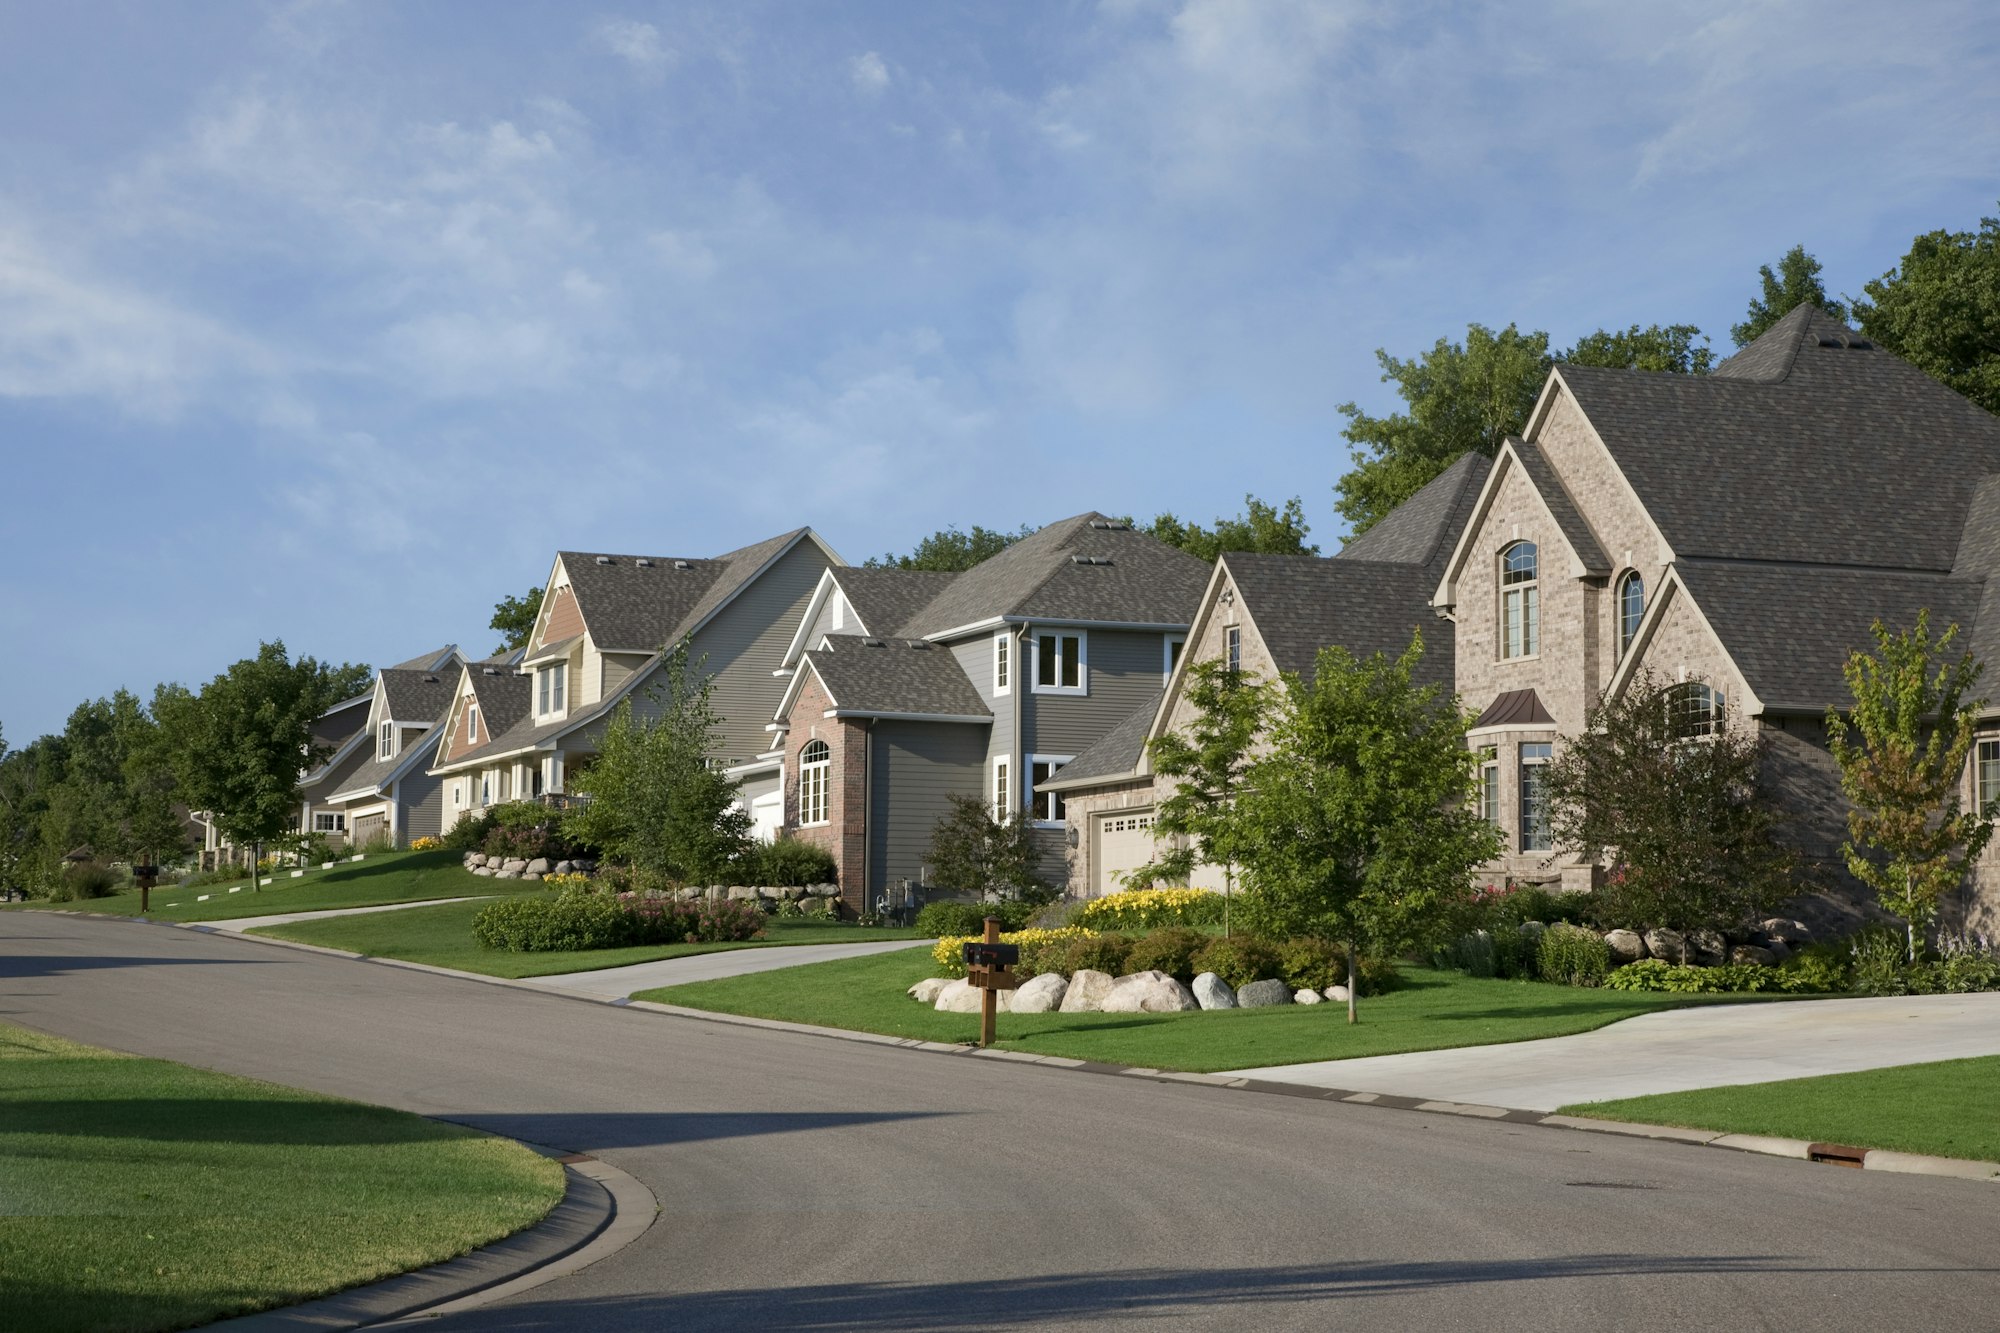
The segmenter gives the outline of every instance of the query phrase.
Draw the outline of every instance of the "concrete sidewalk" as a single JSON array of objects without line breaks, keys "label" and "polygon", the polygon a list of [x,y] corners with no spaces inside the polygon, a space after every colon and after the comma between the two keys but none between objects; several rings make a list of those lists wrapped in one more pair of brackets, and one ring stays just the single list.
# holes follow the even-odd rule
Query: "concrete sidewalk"
[{"label": "concrete sidewalk", "polygon": [[357,915],[437,906],[452,903],[483,900],[487,895],[471,896],[336,909],[327,909],[192,923],[225,932],[238,933],[255,928],[323,920]]},{"label": "concrete sidewalk", "polygon": [[936,941],[898,940],[822,945],[786,945],[738,949],[655,961],[615,968],[528,978],[535,985],[604,997],[621,998],[642,990],[691,982],[716,979],[927,946]]},{"label": "concrete sidewalk", "polygon": [[2000,1054],[2000,993],[1900,998],[1836,999],[1709,1006],[1640,1015],[1588,1033],[1537,1041],[1230,1071],[1233,1075],[1291,1083],[1539,1111],[1584,1102],[1848,1072],[1906,1064]]}]

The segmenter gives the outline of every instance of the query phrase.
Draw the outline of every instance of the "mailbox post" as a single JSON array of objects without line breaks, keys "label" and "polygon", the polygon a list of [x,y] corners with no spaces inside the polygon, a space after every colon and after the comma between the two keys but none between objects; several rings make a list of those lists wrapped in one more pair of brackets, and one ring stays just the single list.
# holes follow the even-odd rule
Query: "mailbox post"
[{"label": "mailbox post", "polygon": [[149,862],[132,866],[134,879],[142,894],[142,913],[150,913],[150,889],[156,885],[158,874],[158,866]]},{"label": "mailbox post", "polygon": [[997,1014],[997,991],[1018,988],[1019,980],[1012,970],[1019,960],[1019,946],[999,943],[1000,923],[998,919],[990,916],[984,919],[983,941],[966,943],[963,947],[968,983],[982,991],[980,1047],[990,1047],[996,1038]]}]

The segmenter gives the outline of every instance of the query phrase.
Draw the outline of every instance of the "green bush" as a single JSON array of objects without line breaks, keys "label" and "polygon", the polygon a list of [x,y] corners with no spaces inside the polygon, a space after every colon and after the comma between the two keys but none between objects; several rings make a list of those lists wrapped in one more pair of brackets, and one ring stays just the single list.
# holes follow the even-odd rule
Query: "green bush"
[{"label": "green bush", "polygon": [[178,887],[186,888],[205,887],[210,885],[233,883],[249,879],[249,873],[242,867],[224,865],[206,870],[198,870],[177,880]]},{"label": "green bush", "polygon": [[1780,966],[1780,989],[1795,993],[1835,993],[1845,991],[1850,987],[1850,958],[1842,947],[1828,943],[1810,945],[1789,958]]},{"label": "green bush", "polygon": [[1133,943],[1126,965],[1131,972],[1155,970],[1169,974],[1184,982],[1191,982],[1197,971],[1193,966],[1193,960],[1210,942],[1213,938],[1200,931],[1184,927],[1166,927],[1149,933]]},{"label": "green bush", "polygon": [[1405,984],[1405,978],[1394,960],[1363,957],[1357,967],[1357,978],[1363,998],[1377,997],[1401,989]]},{"label": "green bush", "polygon": [[978,936],[983,933],[985,917],[992,916],[1000,921],[1002,930],[1009,932],[1026,928],[1036,909],[1036,905],[1020,900],[988,903],[944,901],[929,904],[920,909],[915,919],[915,927],[927,936]]},{"label": "green bush", "polygon": [[1129,937],[1117,934],[1105,934],[1094,937],[1067,939],[1023,950],[1024,970],[1031,951],[1038,971],[1057,972],[1067,977],[1088,968],[1115,977],[1127,973],[1132,941]]},{"label": "green bush", "polygon": [[1483,928],[1463,935],[1436,950],[1432,957],[1432,965],[1441,970],[1454,970],[1475,978],[1492,978],[1497,973],[1497,956],[1494,936]]},{"label": "green bush", "polygon": [[554,897],[512,896],[484,908],[474,917],[472,931],[475,941],[483,947],[516,952],[552,952],[617,947],[636,942],[638,921],[615,896],[584,892],[566,892]]},{"label": "green bush", "polygon": [[1294,991],[1304,989],[1320,991],[1337,983],[1344,984],[1346,980],[1346,958],[1344,949],[1322,939],[1303,937],[1288,940],[1276,947],[1279,974]]},{"label": "green bush", "polygon": [[1537,921],[1550,925],[1562,922],[1581,924],[1586,921],[1592,905],[1588,894],[1552,892],[1529,885],[1489,899],[1490,928],[1497,935],[1504,929],[1515,927],[1526,921]]},{"label": "green bush", "polygon": [[1211,938],[1191,960],[1195,973],[1212,972],[1233,988],[1239,988],[1253,981],[1280,976],[1281,968],[1278,951],[1259,937],[1238,935],[1225,938]]},{"label": "green bush", "polygon": [[799,887],[837,882],[837,866],[831,853],[816,844],[792,836],[782,836],[770,842],[754,845],[744,859],[744,883],[776,887]]},{"label": "green bush", "polygon": [[1539,977],[1539,933],[1515,926],[1501,928],[1493,934],[1494,964],[1493,976],[1504,979],[1523,979]]},{"label": "green bush", "polygon": [[442,842],[446,849],[463,853],[482,850],[486,837],[498,826],[491,810],[481,815],[462,818],[443,835]]},{"label": "green bush", "polygon": [[1817,970],[1791,972],[1758,964],[1733,964],[1710,968],[1673,964],[1660,959],[1645,959],[1622,966],[1609,974],[1604,982],[1605,988],[1631,992],[1697,993],[1752,993],[1766,991],[1806,994],[1819,992]]},{"label": "green bush", "polygon": [[111,896],[124,886],[124,877],[122,873],[98,862],[86,862],[64,869],[53,883],[48,896],[51,901],[81,901]]},{"label": "green bush", "polygon": [[1870,925],[1848,939],[1850,958],[1850,983],[1855,990],[1872,995],[1900,995],[1912,993],[1912,974],[1906,955],[1906,942],[1902,934],[1886,926]]},{"label": "green bush", "polygon": [[1610,950],[1604,939],[1593,930],[1562,922],[1541,933],[1536,955],[1538,973],[1542,979],[1552,983],[1588,987],[1600,986],[1610,969]]},{"label": "green bush", "polygon": [[1945,993],[1965,993],[2000,989],[2000,961],[1993,957],[1961,952],[1948,957],[1934,965],[1938,991]]}]

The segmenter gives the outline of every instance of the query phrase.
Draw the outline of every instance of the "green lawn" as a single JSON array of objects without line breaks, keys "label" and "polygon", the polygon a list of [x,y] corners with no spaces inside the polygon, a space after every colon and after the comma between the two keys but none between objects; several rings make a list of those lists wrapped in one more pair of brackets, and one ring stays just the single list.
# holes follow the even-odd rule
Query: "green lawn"
[{"label": "green lawn", "polygon": [[[1078,1059],[1201,1072],[1525,1040],[1586,1031],[1626,1017],[1692,1003],[1739,1001],[1758,997],[1629,993],[1514,981],[1482,980],[1415,967],[1406,969],[1407,989],[1360,1003],[1360,1025],[1346,1025],[1344,1004],[1177,1014],[998,1015],[1000,1046]],[[937,972],[928,950],[910,950],[640,992],[635,998],[723,1012],[945,1042],[976,1041],[979,1016],[940,1013],[907,998],[906,987]]]},{"label": "green lawn", "polygon": [[125,1056],[0,1024],[0,1311],[9,1330],[167,1330],[291,1303],[450,1258],[537,1222],[561,1198],[564,1177],[560,1166],[508,1141],[415,1116],[155,1060]]},{"label": "green lawn", "polygon": [[1563,1114],[1817,1141],[1984,1161],[2000,1161],[2000,1056],[1900,1066],[1869,1071],[1673,1093],[1564,1107]]},{"label": "green lawn", "polygon": [[[462,866],[462,853],[444,850],[371,854],[361,862],[341,861],[332,870],[311,869],[295,880],[286,869],[275,872],[272,884],[254,891],[245,880],[233,894],[230,885],[207,885],[190,888],[166,886],[152,890],[152,917],[175,921],[210,921],[250,916],[512,892],[543,891],[539,882],[501,880],[473,875]],[[139,916],[141,895],[135,890],[109,897],[78,902],[31,903],[26,906]]]},{"label": "green lawn", "polygon": [[393,912],[261,928],[251,932],[321,946],[510,978],[521,978],[614,967],[666,958],[740,948],[921,938],[916,931],[892,928],[865,928],[800,918],[773,918],[766,929],[767,939],[743,943],[648,946],[572,952],[516,953],[484,949],[471,936],[471,920],[487,903],[464,902]]}]

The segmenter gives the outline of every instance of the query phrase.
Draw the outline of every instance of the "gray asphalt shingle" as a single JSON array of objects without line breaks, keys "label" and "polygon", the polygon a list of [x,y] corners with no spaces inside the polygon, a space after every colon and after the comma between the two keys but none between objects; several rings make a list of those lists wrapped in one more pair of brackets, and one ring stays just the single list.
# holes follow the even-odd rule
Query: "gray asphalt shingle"
[{"label": "gray asphalt shingle", "polygon": [[824,645],[805,654],[839,711],[867,714],[990,718],[992,713],[949,649],[918,639],[828,635]]},{"label": "gray asphalt shingle", "polygon": [[1451,685],[1454,676],[1451,624],[1436,618],[1428,602],[1435,580],[1426,566],[1349,559],[1228,553],[1222,557],[1244,606],[1279,670],[1312,679],[1320,648],[1338,643],[1359,658],[1380,652],[1397,657],[1420,632],[1426,649],[1416,673],[1419,682]]}]

